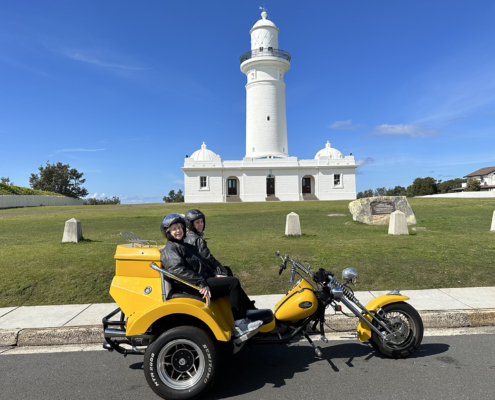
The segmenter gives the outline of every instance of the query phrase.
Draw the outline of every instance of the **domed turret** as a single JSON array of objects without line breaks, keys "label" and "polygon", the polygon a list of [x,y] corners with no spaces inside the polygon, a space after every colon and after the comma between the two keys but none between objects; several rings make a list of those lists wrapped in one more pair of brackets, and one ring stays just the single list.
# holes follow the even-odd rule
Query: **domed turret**
[{"label": "domed turret", "polygon": [[344,158],[341,152],[336,149],[332,148],[331,149],[331,144],[327,141],[325,148],[321,150],[315,155],[315,159],[325,158],[332,159],[340,159]]},{"label": "domed turret", "polygon": [[196,151],[191,155],[190,159],[196,161],[216,161],[220,160],[220,156],[216,154],[212,151],[207,149],[205,143],[203,142],[202,146],[201,144],[201,149]]}]

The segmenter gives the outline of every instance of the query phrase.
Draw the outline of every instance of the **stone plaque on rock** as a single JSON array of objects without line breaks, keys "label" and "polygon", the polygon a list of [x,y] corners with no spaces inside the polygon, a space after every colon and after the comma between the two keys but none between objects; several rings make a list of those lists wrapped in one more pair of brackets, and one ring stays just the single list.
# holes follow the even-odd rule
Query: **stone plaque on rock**
[{"label": "stone plaque on rock", "polygon": [[396,211],[400,211],[405,214],[407,223],[409,225],[416,224],[415,216],[405,196],[381,196],[379,197],[362,198],[349,203],[349,210],[353,216],[353,220],[365,223],[371,225],[388,225],[390,221],[390,215]]}]

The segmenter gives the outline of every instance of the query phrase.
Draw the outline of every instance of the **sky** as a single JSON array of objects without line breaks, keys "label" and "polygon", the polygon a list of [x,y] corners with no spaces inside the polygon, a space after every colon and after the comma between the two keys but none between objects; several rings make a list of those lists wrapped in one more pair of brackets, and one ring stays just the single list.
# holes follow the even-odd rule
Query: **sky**
[{"label": "sky", "polygon": [[240,71],[239,56],[250,49],[250,29],[260,17],[260,6],[266,6],[268,17],[280,28],[279,47],[291,53],[291,68],[285,75],[289,155],[311,160],[328,141],[345,155],[352,153],[359,164],[356,177],[357,190],[410,185],[417,176],[446,180],[461,177],[480,168],[495,165],[495,22],[495,1],[416,0],[390,1],[369,0],[283,1],[183,1],[27,0],[0,2],[0,176],[7,177],[17,185],[29,187],[29,176],[48,162],[62,162],[84,173],[84,186],[93,198],[119,196],[123,203],[159,202],[172,190],[184,189],[183,161],[204,143],[224,160],[241,160],[245,155],[245,75]]}]

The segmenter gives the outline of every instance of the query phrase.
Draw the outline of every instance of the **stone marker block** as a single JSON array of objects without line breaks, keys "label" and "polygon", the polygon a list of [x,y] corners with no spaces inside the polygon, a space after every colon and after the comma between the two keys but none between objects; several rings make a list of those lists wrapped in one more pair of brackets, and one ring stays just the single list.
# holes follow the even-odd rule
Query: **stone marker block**
[{"label": "stone marker block", "polygon": [[300,221],[299,218],[298,214],[292,212],[286,216],[286,227],[285,234],[288,235],[301,235]]},{"label": "stone marker block", "polygon": [[65,226],[64,231],[62,242],[73,242],[77,243],[81,240],[83,239],[81,223],[80,221],[74,218],[71,219],[65,222]]},{"label": "stone marker block", "polygon": [[409,235],[407,222],[406,220],[406,216],[402,211],[396,211],[390,214],[390,220],[388,234],[399,235]]},{"label": "stone marker block", "polygon": [[495,210],[493,213],[491,228],[490,230],[493,231],[495,231]]},{"label": "stone marker block", "polygon": [[425,227],[413,227],[412,230],[415,231],[425,231],[428,229]]}]

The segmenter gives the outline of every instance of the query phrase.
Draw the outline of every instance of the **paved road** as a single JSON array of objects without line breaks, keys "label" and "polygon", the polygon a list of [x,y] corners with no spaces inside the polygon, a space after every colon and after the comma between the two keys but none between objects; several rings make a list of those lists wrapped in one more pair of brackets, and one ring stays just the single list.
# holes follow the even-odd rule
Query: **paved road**
[{"label": "paved road", "polygon": [[[495,334],[425,337],[423,344],[414,356],[405,360],[383,359],[368,346],[354,341],[332,341],[326,345],[322,344],[324,359],[318,359],[307,342],[300,342],[286,346],[260,346],[244,349],[230,361],[207,400],[226,399],[246,400],[366,398],[368,392],[371,398],[378,398],[454,400],[461,399],[493,399],[495,391]],[[144,400],[157,398],[147,385],[142,370],[142,358],[135,356],[124,357],[104,351],[80,352],[0,356],[0,399],[118,399]]]}]

